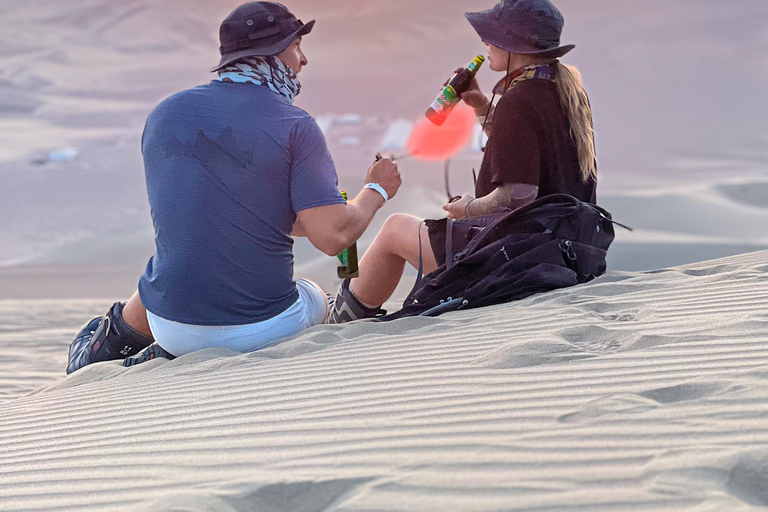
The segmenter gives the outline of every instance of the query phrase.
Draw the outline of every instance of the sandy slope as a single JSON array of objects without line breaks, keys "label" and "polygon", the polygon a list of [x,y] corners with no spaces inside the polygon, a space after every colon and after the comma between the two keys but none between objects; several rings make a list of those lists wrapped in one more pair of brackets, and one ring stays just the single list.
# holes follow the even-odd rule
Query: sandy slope
[{"label": "sandy slope", "polygon": [[[94,296],[119,298],[131,293],[137,280],[124,277],[141,271],[152,251],[151,223],[145,195],[139,141],[144,118],[157,101],[174,92],[206,82],[217,59],[217,24],[240,0],[37,0],[33,3],[0,0],[0,258],[0,298]],[[768,4],[763,0],[644,0],[558,0],[568,22],[563,40],[576,42],[578,48],[564,60],[581,67],[594,106],[600,168],[599,198],[618,218],[640,229],[639,235],[619,234],[611,268],[625,270],[658,268],[768,247],[764,230],[766,201],[764,190],[766,163],[768,60]],[[327,138],[344,187],[354,189],[392,121],[419,118],[448,72],[485,50],[461,14],[491,6],[494,0],[448,0],[372,2],[341,0],[293,0],[289,5],[303,19],[317,18],[318,24],[304,46],[311,62],[302,74],[303,89],[297,103],[315,116],[356,114],[361,123],[330,126]],[[441,165],[409,161],[402,164],[406,186],[442,190]],[[479,165],[480,155],[466,152],[454,166],[454,194],[471,190],[471,168]],[[97,267],[91,288],[67,268],[57,278],[56,290],[47,294],[41,284],[55,267],[74,265],[87,270]],[[80,152],[75,162],[39,165],[30,162],[52,150],[71,145]],[[655,197],[654,211],[684,212],[686,217],[649,215],[649,203],[633,200],[638,192]],[[711,209],[718,222],[688,223],[702,207]],[[732,225],[756,225],[749,237],[731,234]],[[498,76],[485,68],[479,79],[488,91]],[[413,212],[421,208],[419,203],[403,204],[400,210]],[[729,188],[735,179],[755,193]],[[104,267],[122,267],[112,281]],[[705,237],[691,246],[690,236]]]},{"label": "sandy slope", "polygon": [[[588,285],[538,296],[519,303],[447,315],[436,319],[413,318],[386,324],[366,323],[319,327],[272,348],[245,355],[208,351],[124,370],[117,362],[92,366],[40,392],[0,404],[0,510],[268,510],[273,511],[372,510],[655,510],[735,511],[760,509],[768,504],[765,482],[768,468],[768,253],[763,252],[654,272],[609,274]],[[30,302],[25,309],[33,314],[48,305]],[[7,303],[2,305],[3,316],[16,316]],[[82,303],[83,317],[94,304]]]}]

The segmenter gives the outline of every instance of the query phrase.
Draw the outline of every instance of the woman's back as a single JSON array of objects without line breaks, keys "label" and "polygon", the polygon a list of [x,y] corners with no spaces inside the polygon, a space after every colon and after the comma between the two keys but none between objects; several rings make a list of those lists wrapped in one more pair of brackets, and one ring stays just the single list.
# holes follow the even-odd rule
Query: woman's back
[{"label": "woman's back", "polygon": [[577,145],[572,134],[571,125],[560,99],[556,83],[549,80],[526,80],[514,86],[501,97],[494,112],[492,130],[476,188],[476,197],[484,197],[503,183],[518,183],[539,186],[538,197],[561,193],[571,195],[583,201],[596,203],[596,180],[591,176],[583,181]]}]

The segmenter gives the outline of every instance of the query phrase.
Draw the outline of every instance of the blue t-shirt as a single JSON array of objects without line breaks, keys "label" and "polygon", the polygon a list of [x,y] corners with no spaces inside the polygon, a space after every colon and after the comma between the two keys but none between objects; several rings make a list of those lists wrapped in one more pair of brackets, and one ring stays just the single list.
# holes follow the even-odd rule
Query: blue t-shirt
[{"label": "blue t-shirt", "polygon": [[293,276],[293,240],[290,235],[299,211],[315,207],[345,203],[338,189],[337,174],[322,133],[314,119],[281,96],[261,85],[215,82],[175,94],[158,105],[148,117],[142,141],[148,195],[155,232],[156,251],[139,282],[140,297],[145,308],[161,318],[188,324],[218,326],[247,324],[267,320],[283,312],[299,298]]}]

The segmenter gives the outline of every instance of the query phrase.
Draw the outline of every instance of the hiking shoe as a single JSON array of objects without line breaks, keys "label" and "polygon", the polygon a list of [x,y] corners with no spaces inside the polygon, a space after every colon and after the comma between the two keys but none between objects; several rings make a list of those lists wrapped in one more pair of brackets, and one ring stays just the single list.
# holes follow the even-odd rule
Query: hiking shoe
[{"label": "hiking shoe", "polygon": [[344,323],[356,320],[381,317],[388,313],[380,307],[374,308],[370,308],[361,303],[350,290],[350,279],[345,279],[341,284],[339,292],[330,307],[329,324],[335,324]]},{"label": "hiking shoe", "polygon": [[171,360],[175,359],[175,356],[166,351],[155,342],[151,345],[135,355],[125,358],[123,362],[123,367],[130,367],[136,365],[158,358],[163,358]]},{"label": "hiking shoe", "polygon": [[69,349],[68,364],[66,373],[69,374],[88,363],[80,364],[79,361],[85,351],[86,346],[90,343],[94,333],[104,317],[96,317],[87,324],[77,335]]},{"label": "hiking shoe", "polygon": [[137,353],[154,342],[153,338],[145,336],[131,328],[124,321],[121,314],[124,304],[118,302],[113,305],[104,317],[92,319],[80,332],[70,346],[68,362],[66,373],[70,374],[85,366],[97,362],[122,359]]}]

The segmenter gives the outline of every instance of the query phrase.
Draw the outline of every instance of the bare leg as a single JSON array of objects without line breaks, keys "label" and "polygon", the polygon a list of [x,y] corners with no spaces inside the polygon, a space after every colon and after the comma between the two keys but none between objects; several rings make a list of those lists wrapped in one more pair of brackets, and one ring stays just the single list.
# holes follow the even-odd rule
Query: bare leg
[{"label": "bare leg", "polygon": [[146,310],[141,302],[138,291],[137,291],[126,303],[122,310],[122,317],[126,324],[133,329],[146,336],[152,337],[152,333],[149,326],[146,313]]},{"label": "bare leg", "polygon": [[365,253],[360,263],[360,277],[352,280],[350,284],[350,290],[362,302],[372,306],[379,306],[385,303],[394,292],[403,274],[406,261],[417,269],[419,264],[419,228],[421,232],[422,255],[424,274],[437,270],[437,264],[429,242],[427,229],[420,218],[403,214],[395,214],[388,219],[370,247]]}]

